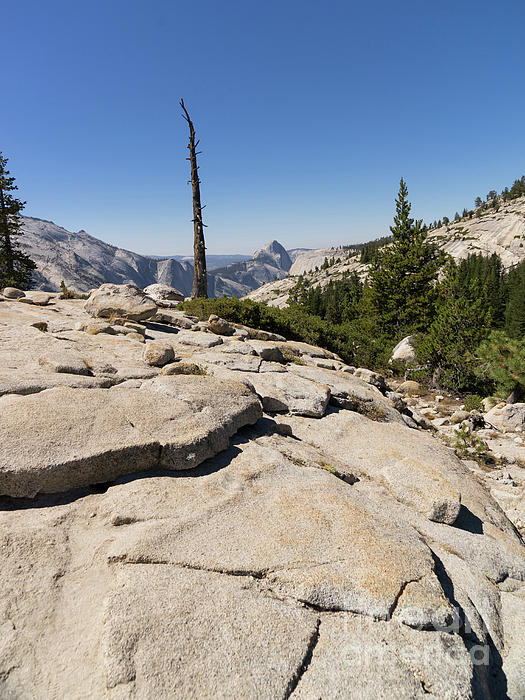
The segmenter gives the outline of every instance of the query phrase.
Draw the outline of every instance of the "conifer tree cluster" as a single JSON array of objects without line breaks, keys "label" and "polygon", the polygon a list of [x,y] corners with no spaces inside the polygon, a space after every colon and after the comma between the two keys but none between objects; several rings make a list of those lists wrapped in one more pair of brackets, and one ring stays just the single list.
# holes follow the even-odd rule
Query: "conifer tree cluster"
[{"label": "conifer tree cluster", "polygon": [[17,247],[17,239],[22,235],[20,213],[26,204],[12,194],[19,188],[14,184],[15,178],[11,176],[7,166],[8,159],[0,153],[0,288],[11,286],[26,290],[30,285],[32,273],[36,268],[36,264],[30,258]]}]

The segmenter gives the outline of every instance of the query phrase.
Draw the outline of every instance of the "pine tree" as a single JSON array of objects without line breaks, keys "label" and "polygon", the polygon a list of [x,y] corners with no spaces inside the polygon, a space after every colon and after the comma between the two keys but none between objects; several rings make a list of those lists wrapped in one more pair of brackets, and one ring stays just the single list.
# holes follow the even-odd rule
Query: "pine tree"
[{"label": "pine tree", "polygon": [[525,399],[525,339],[511,339],[502,331],[492,331],[490,335],[481,345],[479,349],[479,355],[485,362],[478,371],[487,373],[495,382],[497,391],[503,395],[508,395],[507,402],[512,403]]},{"label": "pine tree", "polygon": [[26,290],[30,285],[32,273],[37,266],[27,255],[17,248],[16,239],[22,236],[20,214],[26,204],[11,194],[18,189],[14,183],[15,179],[6,168],[8,159],[3,157],[0,151],[0,288],[11,286]]},{"label": "pine tree", "polygon": [[483,200],[478,196],[475,200],[475,207],[477,208],[482,206],[483,202]]},{"label": "pine tree", "polygon": [[505,310],[505,332],[512,338],[518,339],[525,337],[525,261],[523,261],[508,273],[508,297]]},{"label": "pine tree", "polygon": [[436,246],[427,242],[427,231],[420,221],[416,221],[410,217],[411,205],[407,200],[408,192],[405,181],[401,179],[394,220],[394,225],[390,228],[393,238],[391,245],[381,249],[372,264],[370,275],[370,303],[375,312],[382,332],[396,338],[428,328],[434,314],[435,286],[438,271],[444,262],[444,255],[438,251]]},{"label": "pine tree", "polygon": [[484,307],[479,283],[476,279],[470,283],[469,296],[465,295],[463,280],[456,264],[452,261],[448,266],[444,279],[439,288],[439,303],[436,316],[427,334],[416,339],[418,359],[432,370],[434,383],[441,387],[457,391],[475,388],[479,380],[476,372],[478,363],[475,356],[475,351],[490,325],[490,313]]}]

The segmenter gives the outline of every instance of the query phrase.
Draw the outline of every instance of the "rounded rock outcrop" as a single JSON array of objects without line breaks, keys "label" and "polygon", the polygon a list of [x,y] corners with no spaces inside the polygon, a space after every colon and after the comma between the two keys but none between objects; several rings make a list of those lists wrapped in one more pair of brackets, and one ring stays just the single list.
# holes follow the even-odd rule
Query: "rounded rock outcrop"
[{"label": "rounded rock outcrop", "polygon": [[107,283],[91,293],[84,306],[85,310],[93,317],[100,318],[122,317],[134,321],[141,321],[149,319],[157,313],[157,304],[139,288],[132,284],[126,284],[120,285]]}]

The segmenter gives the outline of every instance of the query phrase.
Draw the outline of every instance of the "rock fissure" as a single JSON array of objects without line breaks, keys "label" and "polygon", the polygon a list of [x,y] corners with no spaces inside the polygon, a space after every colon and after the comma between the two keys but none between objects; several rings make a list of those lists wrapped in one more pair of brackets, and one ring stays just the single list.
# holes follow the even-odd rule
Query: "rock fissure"
[{"label": "rock fissure", "polygon": [[309,641],[302,661],[295,674],[290,680],[285,692],[283,696],[283,700],[287,700],[291,697],[301,681],[302,678],[307,671],[311,663],[315,649],[319,641],[321,621],[317,619],[317,624],[315,630],[312,634]]}]

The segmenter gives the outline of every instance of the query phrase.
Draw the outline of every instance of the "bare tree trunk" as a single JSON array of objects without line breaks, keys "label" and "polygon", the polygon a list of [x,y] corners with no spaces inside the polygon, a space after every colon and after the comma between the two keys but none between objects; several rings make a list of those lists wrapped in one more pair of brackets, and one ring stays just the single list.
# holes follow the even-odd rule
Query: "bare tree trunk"
[{"label": "bare tree trunk", "polygon": [[193,124],[181,98],[180,104],[189,127],[190,135],[188,147],[190,152],[191,178],[193,201],[194,245],[194,277],[191,297],[207,298],[207,281],[205,248],[200,191],[200,181],[198,176],[197,155],[196,147],[200,141],[195,142],[195,132]]}]

